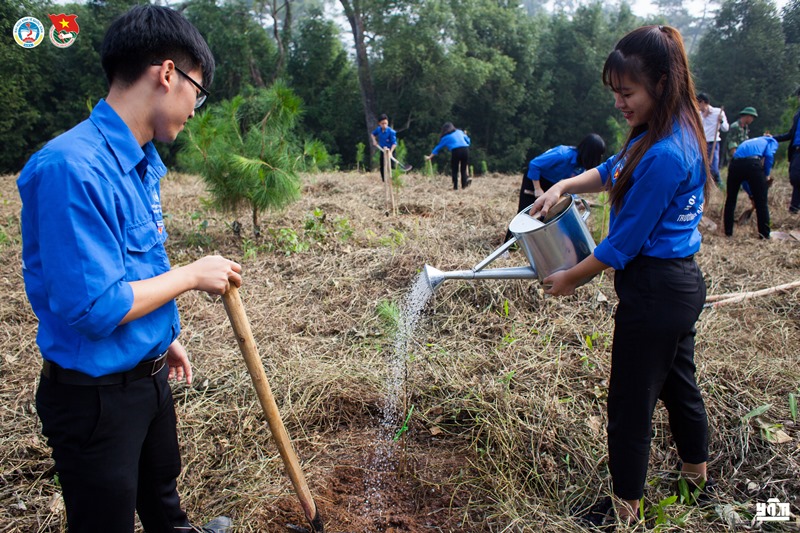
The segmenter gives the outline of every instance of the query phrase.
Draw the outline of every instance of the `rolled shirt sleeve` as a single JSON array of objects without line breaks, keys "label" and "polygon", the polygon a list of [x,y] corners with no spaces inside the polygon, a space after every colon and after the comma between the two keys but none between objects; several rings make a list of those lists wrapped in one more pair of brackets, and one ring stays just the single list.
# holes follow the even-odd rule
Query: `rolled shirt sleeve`
[{"label": "rolled shirt sleeve", "polygon": [[39,234],[43,279],[51,310],[86,337],[95,340],[109,336],[133,305],[133,292],[126,280],[124,260],[121,249],[125,240],[118,230],[119,222],[113,208],[117,204],[111,187],[103,187],[94,174],[74,165],[58,168],[43,165],[40,169],[42,180],[40,186],[48,189],[47,194],[37,194]]},{"label": "rolled shirt sleeve", "polygon": [[[618,211],[612,205],[608,236],[594,250],[595,258],[616,269],[622,269],[639,254],[663,258],[677,258],[689,256],[699,250],[701,238],[697,229],[703,210],[703,189],[706,177],[699,148],[685,147],[679,143],[680,132],[654,145],[645,153],[633,173],[628,191]],[[616,155],[597,167],[604,183],[610,178],[615,179],[625,160],[618,161]]]}]

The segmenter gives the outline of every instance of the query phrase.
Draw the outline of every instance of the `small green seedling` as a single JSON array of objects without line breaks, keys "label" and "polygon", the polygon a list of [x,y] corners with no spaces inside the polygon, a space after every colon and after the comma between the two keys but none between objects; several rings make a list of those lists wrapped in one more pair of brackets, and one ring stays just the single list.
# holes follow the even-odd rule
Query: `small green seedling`
[{"label": "small green seedling", "polygon": [[401,428],[397,430],[393,439],[396,443],[402,436],[402,435],[408,431],[408,424],[411,417],[414,409],[414,404],[410,408]]}]

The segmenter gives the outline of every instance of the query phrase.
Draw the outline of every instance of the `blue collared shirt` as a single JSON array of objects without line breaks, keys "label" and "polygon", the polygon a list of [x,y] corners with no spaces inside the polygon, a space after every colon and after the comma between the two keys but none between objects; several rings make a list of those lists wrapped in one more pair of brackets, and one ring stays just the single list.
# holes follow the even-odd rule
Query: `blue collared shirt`
[{"label": "blue collared shirt", "polygon": [[767,136],[761,136],[742,142],[737,148],[734,154],[734,159],[741,159],[751,157],[762,157],[764,161],[764,172],[766,176],[769,176],[774,163],[774,156],[779,146],[778,141],[771,137]]},{"label": "blue collared shirt", "polygon": [[378,141],[379,146],[383,148],[390,148],[397,144],[396,131],[389,127],[384,130],[379,126],[372,133],[373,137],[374,135]]},{"label": "blue collared shirt", "polygon": [[171,267],[163,244],[167,237],[163,224],[159,182],[167,171],[152,143],[140,147],[130,129],[105,101],[101,99],[87,120],[53,140],[30,158],[17,181],[22,203],[23,276],[28,297],[39,322],[37,342],[44,358],[66,368],[97,376],[126,370],[165,351],[181,330],[174,300],[140,318],[123,325],[118,324],[133,306],[133,293],[130,282],[154,277],[168,271]]},{"label": "blue collared shirt", "polygon": [[538,181],[541,177],[553,183],[581,174],[584,170],[577,162],[578,153],[576,148],[572,146],[560,145],[549,150],[531,160],[528,167],[527,176],[530,180]]},{"label": "blue collared shirt", "polygon": [[470,139],[463,130],[458,129],[442,137],[436,147],[432,150],[432,154],[438,154],[441,149],[445,148],[451,151],[457,148],[466,147],[470,145]]},{"label": "blue collared shirt", "polygon": [[[602,262],[619,270],[638,255],[642,255],[667,259],[687,257],[697,252],[700,248],[701,236],[697,228],[703,212],[704,192],[706,174],[701,153],[692,132],[676,124],[671,134],[655,144],[644,154],[632,175],[629,189],[626,193],[619,211],[612,207],[611,211],[608,236],[594,250],[595,257]],[[615,183],[625,163],[626,156],[620,160],[618,153],[597,167],[604,184],[610,177]],[[634,143],[640,140],[640,136],[630,141]]]}]

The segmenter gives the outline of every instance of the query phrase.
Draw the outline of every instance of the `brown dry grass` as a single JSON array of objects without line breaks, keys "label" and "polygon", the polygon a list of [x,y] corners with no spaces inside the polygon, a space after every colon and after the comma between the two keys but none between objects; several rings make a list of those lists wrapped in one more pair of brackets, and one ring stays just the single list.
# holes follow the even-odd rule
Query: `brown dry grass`
[{"label": "brown dry grass", "polygon": [[[546,298],[536,284],[525,281],[445,282],[426,308],[406,361],[405,406],[416,406],[409,430],[389,465],[393,473],[372,473],[392,347],[392,326],[375,311],[384,302],[398,302],[425,262],[444,270],[469,268],[498,246],[515,211],[518,176],[479,176],[468,191],[448,191],[449,178],[408,175],[398,197],[400,216],[385,217],[381,184],[374,175],[333,173],[306,176],[303,199],[284,212],[264,215],[262,239],[253,238],[246,212],[238,216],[245,225],[240,239],[231,233],[232,218],[204,208],[204,188],[194,176],[170,175],[163,185],[170,254],[176,266],[215,252],[243,262],[245,279],[242,295],[273,390],[328,531],[577,531],[569,509],[608,490],[604,425],[614,294],[611,275],[601,276],[568,298]],[[711,420],[711,472],[720,482],[721,498],[744,516],[771,496],[790,503],[794,513],[800,512],[800,432],[792,421],[788,403],[789,393],[800,394],[800,290],[704,311],[698,326],[697,370]],[[179,298],[184,328],[182,339],[194,360],[195,385],[174,387],[184,465],[179,487],[186,507],[197,522],[222,513],[234,517],[238,531],[285,531],[286,522],[303,523],[303,517],[269,433],[220,300],[192,292]],[[34,396],[40,360],[35,343],[36,321],[24,294],[20,269],[19,202],[12,176],[0,177],[0,256],[2,263],[0,402],[0,532],[64,532],[64,517],[48,451],[35,413]],[[707,232],[699,259],[711,294],[761,289],[800,278],[800,242],[758,242],[753,220],[729,239]],[[646,503],[650,507],[671,494],[670,476],[677,460],[663,409],[657,409]],[[789,189],[784,170],[770,193],[775,230],[800,229],[800,220],[785,213]],[[720,517],[676,504],[666,510],[672,517],[691,511],[680,531],[723,531]],[[759,432],[758,422],[782,424],[792,442],[770,443]],[[287,229],[291,229],[310,249],[287,254]],[[757,420],[742,421],[743,415],[764,404],[773,406]],[[316,224],[317,240],[303,228],[314,209],[319,210]],[[719,223],[720,197],[714,197],[706,213]],[[493,266],[515,266],[525,259],[517,253]]]}]

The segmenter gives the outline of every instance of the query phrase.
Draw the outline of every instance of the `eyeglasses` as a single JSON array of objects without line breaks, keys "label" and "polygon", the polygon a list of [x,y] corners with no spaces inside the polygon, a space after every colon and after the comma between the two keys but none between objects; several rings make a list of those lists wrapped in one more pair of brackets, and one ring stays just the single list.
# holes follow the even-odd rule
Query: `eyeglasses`
[{"label": "eyeglasses", "polygon": [[[194,105],[194,109],[200,108],[206,100],[210,93],[210,92],[197,82],[185,72],[176,66],[174,66],[175,70],[185,77],[189,81],[200,91],[197,95],[195,104]],[[155,61],[151,63],[151,66],[160,66],[164,63]]]}]

